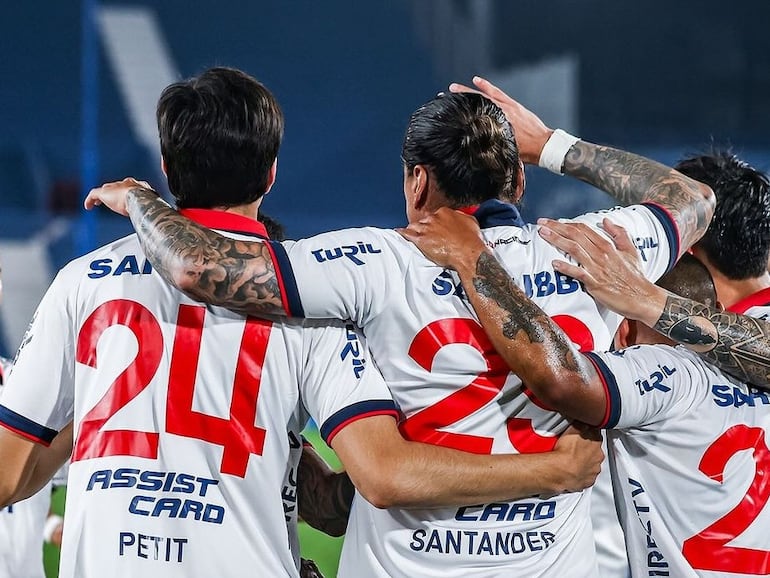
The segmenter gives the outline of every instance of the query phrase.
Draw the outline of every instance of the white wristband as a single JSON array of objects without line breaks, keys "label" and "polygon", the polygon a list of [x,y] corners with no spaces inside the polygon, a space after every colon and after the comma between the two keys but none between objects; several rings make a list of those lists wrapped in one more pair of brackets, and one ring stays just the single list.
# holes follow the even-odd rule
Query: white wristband
[{"label": "white wristband", "polygon": [[54,532],[57,528],[63,521],[63,517],[55,514],[51,514],[47,519],[43,531],[43,537],[45,542],[50,543]]},{"label": "white wristband", "polygon": [[544,146],[538,162],[539,166],[559,175],[563,174],[562,170],[565,158],[571,147],[580,139],[560,129],[556,129],[552,134]]}]

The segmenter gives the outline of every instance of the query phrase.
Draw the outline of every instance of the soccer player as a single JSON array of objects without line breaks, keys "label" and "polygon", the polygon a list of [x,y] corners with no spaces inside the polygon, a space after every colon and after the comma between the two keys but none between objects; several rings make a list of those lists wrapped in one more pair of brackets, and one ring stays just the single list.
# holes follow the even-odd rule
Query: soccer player
[{"label": "soccer player", "polygon": [[[707,268],[691,255],[686,256],[654,286],[637,271],[623,230],[604,223],[619,247],[623,245],[633,262],[615,259],[606,239],[585,226],[550,222],[553,241],[581,264],[561,262],[558,268],[581,279],[595,296],[623,311],[632,311],[639,321],[625,320],[616,334],[616,352],[580,355],[543,312],[530,303],[478,237],[478,226],[465,216],[443,213],[406,233],[429,256],[458,271],[469,298],[500,354],[515,367],[537,397],[575,419],[609,428],[610,460],[633,576],[749,576],[770,574],[770,539],[767,535],[767,470],[770,453],[767,444],[769,394],[732,377],[695,355],[695,350],[721,363],[743,346],[734,336],[764,344],[764,358],[745,356],[744,361],[760,367],[749,372],[768,374],[768,333],[764,324],[753,318],[716,311],[716,293]],[[564,372],[560,380],[552,380],[529,361],[542,348],[561,358]],[[668,346],[675,342],[659,333],[685,341],[694,352]]]},{"label": "soccer player", "polygon": [[712,221],[703,238],[693,246],[692,252],[709,270],[714,282],[720,302],[730,311],[764,319],[770,315],[770,275],[767,270],[770,253],[770,182],[767,176],[727,151],[716,151],[711,154],[689,157],[679,162],[675,167],[682,173],[711,187],[718,201]]},{"label": "soccer player", "polygon": [[[0,510],[0,578],[44,578],[43,558],[42,549],[44,540],[61,546],[61,520],[58,516],[49,514],[53,484],[49,483],[34,495],[18,503]],[[3,387],[12,366],[12,360],[0,356],[0,399],[2,399]],[[66,485],[66,467],[54,480],[54,485]],[[2,297],[2,281],[0,277],[0,301]]]},{"label": "soccer player", "polygon": [[[60,576],[209,576],[220,575],[297,576],[297,564],[289,545],[283,496],[292,443],[296,444],[309,412],[364,496],[377,506],[443,506],[581,489],[594,480],[602,457],[596,442],[579,443],[574,435],[563,437],[561,451],[535,456],[480,456],[403,440],[396,425],[397,410],[382,379],[371,362],[360,332],[343,322],[261,320],[195,304],[165,284],[145,258],[134,235],[109,244],[68,264],[57,276],[40,305],[19,353],[0,406],[0,505],[4,506],[35,490],[61,456],[71,431],[56,432],[74,422],[74,437]],[[197,78],[169,86],[160,97],[157,117],[169,187],[183,213],[205,226],[227,232],[234,246],[259,238],[261,248],[280,250],[265,239],[265,228],[255,220],[261,200],[275,180],[276,156],[283,132],[283,117],[272,94],[252,77],[231,69],[211,69]]]},{"label": "soccer player", "polygon": [[[530,400],[528,391],[497,354],[468,307],[456,276],[431,264],[395,231],[366,228],[339,231],[285,245],[286,253],[255,243],[239,245],[194,225],[135,183],[124,182],[93,190],[86,206],[101,202],[131,217],[147,254],[165,278],[197,299],[253,313],[280,313],[285,305],[293,316],[350,318],[364,329],[375,359],[405,416],[401,429],[410,438],[480,454],[548,451],[568,423],[558,414]],[[535,115],[481,79],[476,85],[504,108],[477,94],[445,94],[425,104],[412,115],[403,145],[404,193],[410,223],[442,206],[463,208],[481,221],[484,238],[526,290],[586,348],[608,347],[620,318],[597,305],[576,282],[555,272],[550,261],[560,254],[539,238],[534,227],[522,222],[513,204],[521,196],[524,180],[521,162],[544,165],[594,184],[629,206],[612,214],[634,234],[647,276],[659,277],[706,229],[713,209],[713,196],[709,188],[653,161],[626,152],[587,143],[546,127]],[[497,576],[503,573],[531,576],[597,576],[587,494],[575,493],[550,499],[509,502],[477,502],[461,508],[416,511],[378,510],[357,495],[341,560],[340,576]],[[536,360],[543,371],[559,375],[554,359],[543,355]],[[601,216],[590,213],[578,218],[594,226]],[[517,135],[518,145],[503,110]]]}]

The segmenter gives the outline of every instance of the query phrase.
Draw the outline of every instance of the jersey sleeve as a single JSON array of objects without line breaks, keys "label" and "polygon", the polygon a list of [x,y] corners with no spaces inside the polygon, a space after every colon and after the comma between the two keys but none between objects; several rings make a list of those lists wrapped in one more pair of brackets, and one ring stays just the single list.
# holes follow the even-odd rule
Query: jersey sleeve
[{"label": "jersey sleeve", "polygon": [[585,353],[596,369],[605,388],[607,396],[607,409],[601,427],[623,429],[646,426],[667,418],[673,412],[681,413],[680,405],[693,403],[696,388],[707,387],[708,381],[700,364],[693,361],[692,354],[684,350],[663,345],[641,345],[613,352],[599,353]]},{"label": "jersey sleeve", "polygon": [[403,257],[397,251],[400,239],[395,232],[370,228],[339,230],[295,242],[271,243],[277,272],[285,289],[284,302],[294,309],[291,315],[297,317],[351,319],[361,327],[384,309],[393,290],[402,291],[403,271]]},{"label": "jersey sleeve", "polygon": [[61,428],[73,419],[74,388],[75,322],[70,309],[68,276],[65,269],[56,278],[40,303],[20,347],[0,400],[0,424],[16,433],[33,441],[47,445],[51,442]]},{"label": "jersey sleeve", "polygon": [[377,415],[389,415],[398,420],[400,414],[378,369],[371,359],[362,333],[352,325],[339,322],[309,322],[310,339],[306,343],[306,363],[301,385],[301,393],[304,405],[317,424],[324,440],[330,445],[335,435],[347,425],[356,420]]},{"label": "jersey sleeve", "polygon": [[667,210],[653,203],[619,207],[608,210],[584,214],[573,220],[584,223],[601,232],[602,219],[607,218],[614,223],[626,229],[638,251],[642,270],[648,279],[655,281],[674,266],[679,257],[680,247],[680,239],[677,225]]}]

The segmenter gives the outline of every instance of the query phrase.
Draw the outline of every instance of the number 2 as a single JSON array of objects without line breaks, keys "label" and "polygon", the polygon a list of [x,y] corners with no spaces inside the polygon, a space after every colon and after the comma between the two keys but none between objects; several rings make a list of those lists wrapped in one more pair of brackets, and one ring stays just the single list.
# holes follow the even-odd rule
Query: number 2
[{"label": "number 2", "polygon": [[732,456],[741,451],[752,450],[756,466],[755,475],[751,485],[740,503],[724,516],[694,536],[683,542],[682,553],[694,569],[746,574],[766,575],[770,573],[770,551],[725,545],[745,531],[757,517],[770,499],[770,452],[765,441],[765,431],[761,428],[738,424],[730,428],[708,447],[699,465],[700,472],[722,484],[725,467]]},{"label": "number 2", "polygon": [[[223,447],[223,455],[220,469],[222,473],[245,477],[250,454],[262,455],[266,430],[255,426],[258,397],[264,360],[272,322],[247,318],[236,368],[229,419],[203,414],[192,409],[196,374],[206,308],[189,305],[180,305],[170,367],[165,431],[179,436],[198,439]],[[76,361],[90,367],[97,368],[96,347],[106,328],[119,325],[126,327],[134,333],[138,344],[137,355],[125,370],[116,378],[99,401],[83,418],[73,452],[73,461],[105,456],[122,455],[156,459],[158,453],[159,433],[130,430],[102,430],[104,424],[148,386],[157,372],[164,347],[160,326],[150,311],[140,304],[129,300],[113,300],[100,305],[84,323],[78,337]]]},{"label": "number 2", "polygon": [[[452,393],[438,402],[415,413],[401,424],[401,431],[408,439],[480,454],[490,454],[494,438],[464,433],[449,432],[440,430],[471,415],[492,401],[502,389],[510,372],[508,366],[494,349],[482,327],[473,320],[464,318],[452,318],[432,322],[416,335],[409,349],[409,356],[423,368],[430,371],[436,356],[443,347],[453,344],[464,344],[473,347],[484,357],[488,369],[481,373],[468,385]],[[543,436],[535,433],[530,419],[520,418],[508,418],[507,427],[509,440],[519,452],[539,452],[552,450],[557,440],[557,436]]]}]

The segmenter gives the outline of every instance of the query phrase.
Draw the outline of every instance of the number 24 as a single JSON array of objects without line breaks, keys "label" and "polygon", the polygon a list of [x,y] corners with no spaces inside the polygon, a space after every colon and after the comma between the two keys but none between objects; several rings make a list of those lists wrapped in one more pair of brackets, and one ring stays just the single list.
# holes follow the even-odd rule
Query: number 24
[{"label": "number 24", "polygon": [[[205,312],[205,307],[180,305],[171,359],[166,409],[166,432],[180,436],[197,439],[224,447],[220,472],[245,478],[249,455],[262,455],[266,431],[255,425],[261,374],[272,323],[252,318],[247,319],[236,366],[229,420],[192,410],[195,384]],[[128,300],[112,300],[97,307],[84,323],[78,336],[76,362],[97,368],[97,345],[105,330],[116,325],[124,326],[134,333],[138,344],[138,353],[126,369],[112,382],[102,398],[83,418],[73,452],[72,461],[108,456],[121,455],[158,459],[159,432],[102,429],[106,422],[149,386],[160,364],[164,348],[162,331],[158,322],[151,312],[139,303]]]}]

